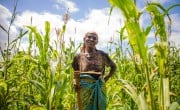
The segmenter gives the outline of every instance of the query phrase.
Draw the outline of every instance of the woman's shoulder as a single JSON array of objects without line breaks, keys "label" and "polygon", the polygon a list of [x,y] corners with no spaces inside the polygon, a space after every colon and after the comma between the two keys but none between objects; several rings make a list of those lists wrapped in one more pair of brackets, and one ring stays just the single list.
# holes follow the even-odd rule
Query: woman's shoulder
[{"label": "woman's shoulder", "polygon": [[101,50],[97,50],[97,52],[104,56],[108,56],[109,55],[105,52]]},{"label": "woman's shoulder", "polygon": [[81,53],[76,53],[75,57],[79,58],[80,57],[85,55],[85,53],[79,52]]}]

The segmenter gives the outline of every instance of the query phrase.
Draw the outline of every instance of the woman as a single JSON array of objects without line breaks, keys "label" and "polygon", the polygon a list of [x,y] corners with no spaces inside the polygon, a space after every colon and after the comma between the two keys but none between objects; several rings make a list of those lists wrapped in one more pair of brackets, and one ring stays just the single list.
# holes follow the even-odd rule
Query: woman
[{"label": "woman", "polygon": [[[79,89],[81,93],[80,98],[82,105],[83,110],[104,110],[106,109],[106,105],[105,86],[105,81],[106,81],[112,76],[116,69],[116,65],[115,64],[105,52],[96,49],[96,45],[98,42],[98,36],[96,32],[89,32],[85,34],[83,47],[81,49],[81,53],[80,53],[75,56],[73,61],[72,66],[75,71],[80,71],[80,88],[78,85],[74,84],[76,90]],[[110,69],[109,73],[105,76],[105,67],[110,67]]]}]

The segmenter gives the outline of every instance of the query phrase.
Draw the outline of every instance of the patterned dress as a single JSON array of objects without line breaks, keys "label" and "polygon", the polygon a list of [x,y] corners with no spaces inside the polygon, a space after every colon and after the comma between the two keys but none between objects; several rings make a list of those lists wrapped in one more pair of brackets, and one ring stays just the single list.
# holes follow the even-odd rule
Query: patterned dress
[{"label": "patterned dress", "polygon": [[[106,108],[106,100],[105,87],[105,83],[102,77],[104,75],[105,69],[106,66],[110,66],[113,62],[105,52],[98,50],[92,54],[83,53],[77,54],[74,58],[72,65],[75,71],[79,71],[83,74],[80,74],[81,95],[81,99],[83,110],[105,110]],[[93,74],[93,72],[98,72],[101,74]]]}]

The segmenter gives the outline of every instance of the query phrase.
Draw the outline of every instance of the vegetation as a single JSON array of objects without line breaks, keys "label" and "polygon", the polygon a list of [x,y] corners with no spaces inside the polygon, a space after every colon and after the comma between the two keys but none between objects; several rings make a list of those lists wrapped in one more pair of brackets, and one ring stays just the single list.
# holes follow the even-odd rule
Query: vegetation
[{"label": "vegetation", "polygon": [[[112,6],[110,14],[116,6],[119,10],[120,9],[125,19],[125,26],[119,30],[119,44],[110,43],[116,48],[115,52],[111,53],[111,58],[117,63],[117,70],[115,75],[106,83],[108,104],[107,110],[178,110],[180,101],[179,87],[180,83],[179,81],[180,77],[180,49],[170,44],[168,38],[170,34],[170,30],[171,20],[168,14],[169,10],[177,6],[180,6],[179,4],[173,5],[166,9],[161,4],[155,3],[148,3],[144,9],[145,10],[139,11],[133,0],[109,0],[109,2]],[[33,26],[27,26],[27,29],[20,29],[19,34],[16,39],[10,42],[9,38],[11,37],[9,33],[16,16],[16,4],[8,30],[0,25],[0,28],[7,33],[8,37],[7,47],[3,51],[1,48],[1,54],[2,58],[0,62],[0,110],[73,110],[76,106],[76,95],[73,86],[72,87],[73,72],[71,64],[73,58],[80,46],[80,44],[76,47],[74,42],[70,39],[70,45],[66,45],[64,41],[64,34],[66,31],[66,26],[69,17],[68,11],[64,16],[64,24],[61,29],[56,29],[57,41],[54,40],[55,46],[50,45],[50,37],[51,27],[50,22],[46,21],[45,24],[45,33],[43,34]],[[139,22],[140,18],[144,13],[148,13],[151,17],[148,27],[141,27]],[[29,39],[29,46],[27,51],[19,51],[20,40],[27,35]],[[147,37],[153,29],[156,40],[151,48],[147,43]],[[128,40],[128,47],[123,47],[123,43],[127,41],[124,39]],[[169,21],[168,26],[164,18],[167,17]]]}]

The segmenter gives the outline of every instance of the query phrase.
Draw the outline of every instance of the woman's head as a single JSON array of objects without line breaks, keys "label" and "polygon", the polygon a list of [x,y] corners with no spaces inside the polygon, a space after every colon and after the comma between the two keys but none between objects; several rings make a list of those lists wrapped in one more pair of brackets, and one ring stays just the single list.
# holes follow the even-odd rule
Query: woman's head
[{"label": "woman's head", "polygon": [[84,37],[84,42],[85,44],[89,42],[86,41],[90,40],[88,41],[95,42],[96,45],[98,42],[98,34],[95,32],[87,32]]},{"label": "woman's head", "polygon": [[86,47],[91,48],[95,48],[95,46],[98,42],[98,34],[95,32],[87,32],[84,37],[84,43],[82,48],[83,50],[83,52]]}]

